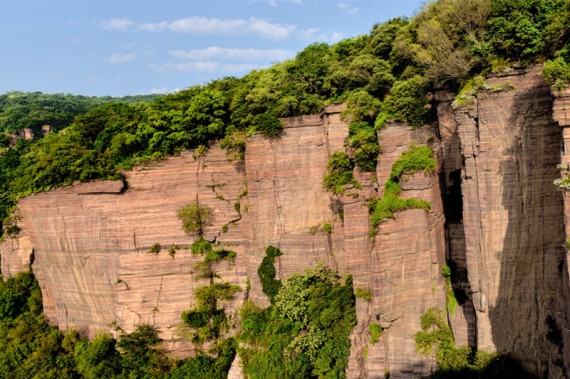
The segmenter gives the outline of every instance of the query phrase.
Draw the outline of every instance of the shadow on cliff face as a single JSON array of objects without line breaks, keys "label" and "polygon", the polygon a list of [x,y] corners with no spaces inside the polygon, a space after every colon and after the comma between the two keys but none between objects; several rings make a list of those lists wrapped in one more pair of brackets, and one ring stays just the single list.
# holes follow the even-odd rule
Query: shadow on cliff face
[{"label": "shadow on cliff face", "polygon": [[[564,208],[562,196],[553,182],[559,175],[557,166],[560,162],[561,131],[552,117],[552,98],[547,87],[540,84],[516,96],[515,106],[509,111],[513,115],[509,121],[513,137],[513,144],[505,153],[505,158],[500,165],[503,182],[502,206],[508,213],[508,223],[504,237],[502,251],[497,252],[500,263],[499,282],[494,284],[498,289],[496,303],[489,310],[493,341],[499,353],[511,359],[511,363],[521,362],[525,369],[538,377],[564,377],[562,329],[564,329],[563,278],[562,271],[565,266],[564,231]],[[490,274],[491,282],[495,278]]]},{"label": "shadow on cliff face", "polygon": [[[488,364],[477,368],[466,368],[458,370],[444,370],[440,369],[428,376],[429,379],[538,379],[539,377],[527,371],[518,360],[506,356],[498,356]],[[384,378],[406,378],[415,377],[414,373],[421,372],[416,369],[412,365],[409,370],[403,370],[399,373],[395,373],[395,375],[388,375],[384,374]]]}]

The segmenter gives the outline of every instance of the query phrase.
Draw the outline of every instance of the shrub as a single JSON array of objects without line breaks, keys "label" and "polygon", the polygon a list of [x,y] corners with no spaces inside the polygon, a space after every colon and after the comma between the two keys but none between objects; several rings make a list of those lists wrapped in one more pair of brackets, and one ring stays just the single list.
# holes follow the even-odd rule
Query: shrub
[{"label": "shrub", "polygon": [[381,199],[371,198],[368,203],[370,214],[371,227],[370,236],[375,235],[377,226],[382,222],[394,217],[394,213],[401,210],[410,209],[420,209],[429,210],[431,204],[426,201],[412,198],[410,199],[404,199],[400,197],[400,193],[401,189],[399,183],[400,179],[403,174],[411,174],[418,171],[431,172],[435,171],[436,167],[436,163],[434,159],[432,150],[428,146],[412,145],[409,150],[405,151],[392,166],[390,177],[385,183],[384,194]]},{"label": "shrub", "polygon": [[181,317],[182,321],[189,327],[195,329],[193,338],[193,342],[199,344],[206,340],[218,339],[222,331],[227,330],[227,318],[223,309],[218,308],[218,300],[230,300],[234,298],[236,293],[242,290],[239,287],[225,282],[221,282],[195,288],[194,295],[196,300],[197,306],[189,310],[182,312]]},{"label": "shrub", "polygon": [[274,265],[275,258],[282,254],[280,250],[270,245],[266,248],[265,252],[265,256],[262,261],[262,262],[257,271],[259,277],[262,285],[262,289],[264,293],[268,296],[272,303],[274,299],[282,285],[281,280],[275,280],[276,272]]},{"label": "shrub", "polygon": [[10,225],[5,228],[5,233],[9,236],[15,236],[19,234],[21,230],[21,228],[17,225]]},{"label": "shrub", "polygon": [[352,121],[349,126],[349,136],[347,139],[347,145],[353,149],[353,160],[356,166],[363,171],[371,172],[376,170],[377,159],[380,148],[375,128],[366,122],[360,121]]},{"label": "shrub", "polygon": [[372,300],[372,295],[369,289],[361,287],[356,287],[355,290],[355,296],[358,298],[360,298],[369,302]]},{"label": "shrub", "polygon": [[177,216],[182,222],[182,227],[185,233],[190,234],[195,233],[202,237],[204,230],[204,228],[211,223],[213,215],[212,209],[199,205],[198,202],[194,202],[181,207],[177,211]]},{"label": "shrub", "polygon": [[238,130],[234,127],[228,127],[226,134],[220,145],[221,148],[226,150],[226,154],[230,160],[235,161],[243,161],[245,158],[246,140],[246,136],[244,132]]},{"label": "shrub", "polygon": [[198,158],[206,155],[209,149],[210,148],[206,145],[199,145],[194,151],[193,155],[194,159],[196,159]]},{"label": "shrub", "polygon": [[158,254],[161,250],[161,244],[157,243],[156,243],[152,245],[147,252],[147,253]]},{"label": "shrub", "polygon": [[176,252],[178,248],[179,250],[179,246],[173,244],[169,247],[168,252],[171,257],[175,257],[174,256]]},{"label": "shrub", "polygon": [[332,225],[329,223],[325,223],[323,226],[323,232],[328,233],[328,234],[332,233]]},{"label": "shrub", "polygon": [[417,199],[404,199],[399,196],[401,190],[398,183],[390,180],[387,180],[385,184],[384,196],[380,199],[373,198],[368,202],[371,215],[371,225],[373,231],[382,222],[395,217],[394,216],[395,212],[407,209],[420,209],[429,210],[430,206],[430,203],[426,201]]},{"label": "shrub", "polygon": [[442,268],[442,275],[445,279],[446,289],[446,305],[447,309],[452,316],[458,303],[453,290],[451,282],[451,268],[445,263]]},{"label": "shrub", "polygon": [[544,67],[543,75],[547,83],[553,86],[559,90],[562,90],[570,84],[570,65],[561,57],[556,58],[556,59],[545,62]]},{"label": "shrub", "polygon": [[420,126],[431,121],[433,116],[427,95],[428,95],[428,82],[426,78],[417,75],[405,80],[396,82],[391,89],[389,95],[385,98],[382,111],[387,114],[393,114],[396,120],[406,122],[413,126]]},{"label": "shrub", "polygon": [[379,325],[375,323],[371,323],[369,326],[370,340],[370,344],[374,344],[378,341],[383,330]]},{"label": "shrub", "polygon": [[240,352],[245,374],[252,378],[285,377],[300,377],[341,378],[345,377],[350,347],[348,336],[356,323],[355,304],[351,277],[347,277],[342,286],[336,272],[322,265],[300,272],[287,278],[275,299],[275,304],[264,310],[247,301],[241,311],[243,322],[240,337],[243,347]]},{"label": "shrub", "polygon": [[276,117],[268,113],[263,113],[255,116],[253,122],[255,129],[265,136],[270,138],[274,138],[280,135],[283,129],[283,126],[280,120]]},{"label": "shrub", "polygon": [[354,164],[346,153],[339,151],[333,153],[327,164],[328,171],[323,178],[323,184],[326,189],[333,191],[334,194],[341,195],[344,191],[346,185],[351,184],[358,186],[358,184],[354,178],[353,175]]},{"label": "shrub", "polygon": [[436,163],[433,157],[433,150],[427,146],[419,145],[412,145],[408,150],[403,153],[393,165],[391,171],[390,180],[395,181],[399,181],[400,177],[405,173],[411,174],[419,171],[423,171],[430,174],[436,170]]},{"label": "shrub", "polygon": [[202,237],[200,237],[200,238],[193,242],[191,246],[191,248],[192,254],[197,255],[203,255],[210,251],[212,249],[212,245]]}]

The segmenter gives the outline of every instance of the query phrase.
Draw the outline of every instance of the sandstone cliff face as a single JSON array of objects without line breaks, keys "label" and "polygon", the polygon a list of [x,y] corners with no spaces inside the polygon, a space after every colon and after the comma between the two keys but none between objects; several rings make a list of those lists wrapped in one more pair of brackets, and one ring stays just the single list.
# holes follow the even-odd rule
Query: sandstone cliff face
[{"label": "sandstone cliff face", "polygon": [[[475,323],[471,320],[471,328],[476,328],[476,347],[506,354],[521,362],[527,371],[538,376],[559,377],[563,375],[561,330],[566,329],[564,294],[568,289],[563,273],[566,260],[563,201],[561,192],[551,183],[560,175],[556,165],[560,163],[561,129],[552,116],[553,98],[537,67],[526,72],[515,72],[508,76],[489,78],[487,84],[504,88],[503,92],[479,93],[471,104],[455,112],[457,132],[448,137],[449,144],[453,146],[455,136],[459,137],[463,162],[461,169],[462,213],[460,236],[464,236],[464,244],[459,240],[454,240],[451,255],[462,256],[464,246],[468,283],[467,294],[474,306],[476,317]],[[458,232],[456,225],[449,233]],[[454,171],[447,171],[448,178]],[[449,170],[456,169],[450,163]]]},{"label": "sandstone cliff face", "polygon": [[[553,106],[553,117],[562,129],[561,165],[570,165],[570,88],[563,91],[554,90],[555,99]],[[570,291],[563,291],[563,297],[565,304],[565,311],[558,313],[566,318],[566,326],[561,327],[562,333],[562,339],[565,343],[562,351],[564,358],[566,373],[570,372],[570,330],[567,326],[569,322],[570,308]],[[563,192],[564,209],[565,231],[566,241],[570,238],[570,194],[567,190]],[[568,260],[568,247],[566,253],[566,259],[562,268],[562,278],[564,289],[570,288],[570,282]],[[569,172],[565,169],[560,174],[565,175]]]},{"label": "sandstone cliff face", "polygon": [[[221,279],[242,287],[234,300],[222,305],[233,323],[246,296],[261,305],[269,304],[256,275],[267,245],[279,247],[283,254],[275,262],[280,279],[321,262],[353,277],[355,286],[370,291],[372,300],[357,299],[358,323],[350,336],[352,345],[347,376],[351,378],[383,377],[388,371],[392,378],[417,378],[435,369],[435,360],[416,354],[414,335],[420,328],[419,318],[430,306],[446,307],[445,283],[440,270],[447,259],[453,270],[452,284],[460,306],[449,316],[457,346],[470,346],[508,354],[537,376],[560,377],[570,354],[567,315],[570,310],[565,241],[570,225],[564,221],[570,214],[570,200],[551,183],[560,175],[558,163],[570,163],[570,92],[556,94],[556,101],[536,69],[488,79],[489,83],[509,90],[478,94],[470,105],[456,109],[451,104],[456,95],[448,92],[436,92],[438,125],[417,129],[395,123],[379,132],[381,148],[376,173],[354,173],[362,188],[348,188],[343,196],[335,196],[323,189],[322,180],[327,161],[334,151],[343,150],[348,127],[341,119],[342,104],[329,107],[322,115],[285,119],[283,136],[273,140],[256,135],[248,139],[245,162],[231,162],[216,144],[201,158],[188,153],[126,172],[126,182],[100,182],[79,184],[22,199],[19,204],[21,235],[0,244],[2,274],[8,277],[31,266],[40,283],[49,320],[64,329],[75,327],[92,336],[98,330],[112,331],[118,326],[129,332],[140,323],[157,325],[173,354],[186,357],[194,351],[180,327],[180,313],[193,304],[193,289],[207,283],[196,279],[192,267],[199,260],[186,249],[196,237],[183,234],[175,211],[181,206],[195,201],[214,210],[213,224],[207,226],[204,237],[238,253],[235,263],[222,262],[215,268]],[[402,196],[430,201],[430,211],[415,209],[397,212],[394,219],[380,224],[371,238],[367,199],[381,196],[393,163],[413,143],[429,144],[436,153],[440,175],[416,174],[401,182]],[[372,346],[368,330],[372,322],[384,328],[379,341]],[[160,243],[163,250],[157,254],[146,253],[153,244]],[[231,370],[231,377],[241,377],[237,359]],[[172,257],[166,251],[172,244],[180,246]],[[325,222],[333,226],[330,233],[322,229]],[[246,293],[246,280],[251,281],[251,290]]]},{"label": "sandstone cliff face", "polygon": [[[340,117],[343,105],[328,107],[322,115],[286,119],[283,135],[276,140],[255,136],[248,141],[245,162],[238,164],[228,161],[220,147],[214,145],[204,157],[194,158],[190,153],[151,164],[126,173],[126,186],[121,182],[100,182],[79,184],[22,199],[19,204],[23,231],[19,240],[9,240],[0,246],[4,275],[12,275],[21,270],[34,258],[32,267],[41,285],[47,318],[64,329],[75,327],[92,336],[98,330],[111,330],[118,326],[129,332],[139,323],[150,323],[159,328],[170,349],[180,356],[190,354],[192,347],[180,334],[180,314],[192,304],[193,289],[203,284],[192,276],[192,267],[199,259],[181,247],[172,257],[165,252],[170,245],[189,246],[194,238],[183,233],[175,212],[180,206],[195,201],[214,210],[213,224],[206,228],[205,237],[237,252],[236,264],[220,263],[216,269],[222,280],[238,285],[244,290],[235,299],[224,306],[231,320],[246,295],[258,303],[268,305],[256,274],[266,247],[272,243],[284,252],[275,264],[280,278],[322,262],[337,269],[342,274],[352,273],[356,287],[368,289],[373,295],[371,303],[358,298],[358,324],[351,337],[353,344],[349,370],[349,377],[374,377],[389,371],[395,378],[425,375],[433,366],[433,360],[416,355],[413,335],[419,328],[419,317],[430,305],[444,306],[443,282],[440,272],[444,257],[443,212],[437,176],[415,176],[402,185],[402,194],[431,201],[431,211],[411,210],[398,213],[396,219],[381,225],[375,238],[370,238],[366,199],[382,195],[370,174],[356,173],[362,189],[349,189],[343,197],[334,197],[323,188],[322,179],[330,154],[343,148],[348,129]],[[377,177],[380,184],[386,180],[392,164],[412,141],[425,143],[432,133],[415,131],[404,125],[388,128],[381,137],[386,148],[381,155]],[[378,344],[369,347],[369,322],[380,323],[385,330]],[[154,243],[160,243],[164,250],[157,254],[146,253]],[[325,223],[332,224],[332,233],[322,230]],[[251,292],[245,293],[247,277],[251,282]],[[221,231],[228,224],[227,233]]]}]

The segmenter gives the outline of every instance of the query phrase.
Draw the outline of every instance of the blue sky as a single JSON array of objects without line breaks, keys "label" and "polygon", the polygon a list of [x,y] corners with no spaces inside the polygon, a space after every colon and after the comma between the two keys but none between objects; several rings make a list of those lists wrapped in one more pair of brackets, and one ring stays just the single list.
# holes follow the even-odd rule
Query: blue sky
[{"label": "blue sky", "polygon": [[0,62],[0,93],[11,91],[40,91],[46,93],[66,93],[101,96],[105,95],[118,96],[170,92],[226,76],[241,76],[254,69],[267,67],[273,63],[292,57],[310,43],[317,42],[333,43],[345,38],[368,33],[373,24],[399,16],[412,16],[424,2],[419,0],[337,0],[153,0],[73,0],[61,1],[39,0],[0,0],[0,45],[3,53]]}]

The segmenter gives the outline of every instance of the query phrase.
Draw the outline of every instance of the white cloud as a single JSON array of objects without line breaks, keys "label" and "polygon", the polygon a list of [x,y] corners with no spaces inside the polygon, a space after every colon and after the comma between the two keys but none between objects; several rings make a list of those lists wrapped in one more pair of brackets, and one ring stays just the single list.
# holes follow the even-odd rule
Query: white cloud
[{"label": "white cloud", "polygon": [[265,20],[256,18],[250,18],[249,23],[249,29],[257,33],[262,37],[272,39],[283,39],[289,37],[295,29],[296,27],[292,25],[284,25],[271,23]]},{"label": "white cloud", "polygon": [[338,9],[352,16],[354,16],[359,13],[359,8],[357,7],[351,6],[351,5],[347,3],[342,2],[336,4],[337,9]]},{"label": "white cloud", "polygon": [[197,16],[194,17],[184,18],[172,21],[151,22],[136,24],[128,19],[113,19],[100,22],[100,27],[105,30],[126,31],[134,29],[142,31],[153,32],[161,32],[184,33],[199,35],[220,35],[229,36],[238,35],[255,34],[262,38],[273,39],[282,39],[290,37],[296,28],[294,25],[286,25],[272,22],[262,19],[253,17],[248,19],[239,18],[235,19],[222,19]]},{"label": "white cloud", "polygon": [[118,64],[125,63],[127,62],[136,60],[138,54],[134,53],[118,54],[114,53],[116,54],[111,54],[107,59],[108,62],[114,64]]},{"label": "white cloud", "polygon": [[300,39],[307,42],[320,42],[335,43],[341,40],[346,37],[345,34],[338,32],[326,32],[322,31],[318,28],[309,28],[299,33]]},{"label": "white cloud", "polygon": [[247,21],[243,19],[222,19],[202,17],[191,17],[172,21],[164,21],[157,23],[144,23],[139,25],[137,29],[153,32],[159,32],[168,31],[176,33],[205,34],[229,34],[233,32],[241,30],[247,27]]},{"label": "white cloud", "polygon": [[123,18],[124,19],[111,19],[102,21],[99,23],[99,27],[104,30],[113,31],[118,31],[125,32],[129,30],[129,28],[135,24],[132,20]]},{"label": "white cloud", "polygon": [[211,47],[205,49],[183,50],[175,50],[170,52],[170,55],[176,58],[190,60],[211,60],[216,58],[236,60],[260,60],[281,61],[295,56],[295,52],[291,50],[279,49],[256,49],[250,48],[246,49]]},{"label": "white cloud", "polygon": [[159,88],[153,88],[147,93],[150,94],[164,94],[175,93],[181,91],[182,89],[181,87],[177,87],[173,89],[169,89],[165,87],[161,87]]},{"label": "white cloud", "polygon": [[202,62],[190,62],[180,63],[170,62],[163,64],[153,64],[148,67],[160,73],[178,72],[195,73],[243,73],[264,67],[260,65],[247,63],[241,64],[225,64],[217,62],[207,61]]}]

